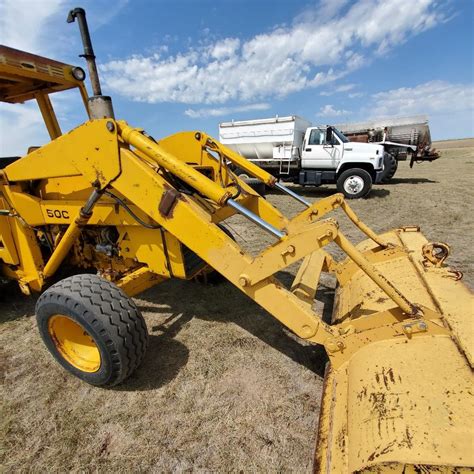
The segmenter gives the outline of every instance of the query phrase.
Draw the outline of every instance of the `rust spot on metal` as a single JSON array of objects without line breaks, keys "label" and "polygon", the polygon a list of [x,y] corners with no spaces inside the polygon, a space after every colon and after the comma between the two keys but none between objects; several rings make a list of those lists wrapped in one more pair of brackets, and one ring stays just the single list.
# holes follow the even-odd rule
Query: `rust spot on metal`
[{"label": "rust spot on metal", "polygon": [[96,176],[96,181],[100,183],[105,182],[106,180],[105,176],[102,171],[102,170],[95,167],[94,168]]},{"label": "rust spot on metal", "polygon": [[340,450],[343,451],[345,447],[345,445],[346,431],[343,429],[338,433],[337,438],[337,444]]},{"label": "rust spot on metal", "polygon": [[361,401],[365,398],[367,397],[367,387],[365,387],[358,393],[357,397],[359,401]]},{"label": "rust spot on metal", "polygon": [[390,381],[394,384],[395,384],[395,380],[393,372],[393,370],[394,369],[390,368],[387,373],[390,379]]},{"label": "rust spot on metal", "polygon": [[393,441],[390,443],[382,449],[379,448],[381,448],[380,446],[368,457],[368,461],[372,461],[377,458],[392,451],[395,444],[395,441]]},{"label": "rust spot on metal", "polygon": [[425,244],[422,248],[422,254],[424,259],[422,263],[426,267],[429,263],[437,267],[441,267],[443,263],[450,254],[450,247],[446,243],[440,242],[432,242]]},{"label": "rust spot on metal", "polygon": [[390,390],[390,388],[391,384],[395,384],[396,382],[394,373],[392,368],[387,369],[383,366],[381,373],[376,373],[375,376],[376,380],[379,386],[382,382],[386,390]]},{"label": "rust spot on metal", "polygon": [[158,209],[161,215],[166,218],[171,217],[173,210],[177,203],[180,197],[180,193],[176,189],[172,188],[168,188],[163,195],[159,205]]},{"label": "rust spot on metal", "polygon": [[410,432],[408,427],[406,427],[403,440],[399,443],[399,447],[403,447],[405,444],[410,450],[413,446],[412,439],[413,441],[413,436]]},{"label": "rust spot on metal", "polygon": [[382,420],[386,418],[388,414],[386,404],[386,400],[385,393],[382,392],[376,393],[375,392],[370,395],[369,399],[372,404],[372,410],[376,412],[377,420],[378,430],[379,436],[381,433],[381,428]]},{"label": "rust spot on metal", "polygon": [[448,271],[447,269],[448,277],[452,278],[456,281],[458,281],[462,279],[464,275],[461,271],[453,269],[449,269]]}]

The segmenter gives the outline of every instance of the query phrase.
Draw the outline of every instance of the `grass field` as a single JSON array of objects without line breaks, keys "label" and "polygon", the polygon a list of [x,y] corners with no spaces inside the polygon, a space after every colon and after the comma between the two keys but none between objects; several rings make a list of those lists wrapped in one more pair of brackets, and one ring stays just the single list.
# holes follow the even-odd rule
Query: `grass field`
[{"label": "grass field", "polygon": [[[34,314],[35,297],[24,298],[11,283],[0,287],[0,376],[1,380],[0,463],[4,472],[23,471],[204,471],[311,472],[326,355],[320,348],[301,344],[265,312],[229,284],[206,286],[191,282],[169,281],[142,294],[136,301],[146,320],[150,336],[150,345],[144,364],[123,386],[107,390],[91,387],[70,376],[55,363],[44,347],[36,330]],[[442,152],[442,159],[410,168],[402,162],[392,184],[375,186],[370,198],[353,202],[353,206],[363,220],[378,232],[402,225],[419,224],[428,239],[447,242],[452,246],[451,266],[463,272],[465,281],[472,289],[474,282],[474,266],[472,250],[474,190],[474,139],[434,143]],[[270,242],[262,232],[246,225],[242,219],[235,217],[230,225],[242,245],[251,250]],[[280,194],[270,194],[267,199],[291,216],[302,209],[297,203]],[[312,201],[331,194],[334,187],[296,189]],[[332,280],[324,280],[318,295],[331,299]],[[345,222],[341,221],[342,228],[353,241],[363,237]]]}]

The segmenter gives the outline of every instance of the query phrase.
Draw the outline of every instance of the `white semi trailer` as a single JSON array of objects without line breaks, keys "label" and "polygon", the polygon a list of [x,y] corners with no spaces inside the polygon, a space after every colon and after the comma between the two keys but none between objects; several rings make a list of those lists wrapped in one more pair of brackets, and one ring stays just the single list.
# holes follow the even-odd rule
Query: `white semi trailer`
[{"label": "white semi trailer", "polygon": [[348,198],[362,198],[370,192],[373,183],[379,183],[384,178],[384,147],[380,144],[351,142],[334,126],[322,126],[312,127],[310,122],[297,116],[278,117],[256,120],[224,122],[219,125],[219,141],[284,181],[313,186],[336,183],[338,190]]}]

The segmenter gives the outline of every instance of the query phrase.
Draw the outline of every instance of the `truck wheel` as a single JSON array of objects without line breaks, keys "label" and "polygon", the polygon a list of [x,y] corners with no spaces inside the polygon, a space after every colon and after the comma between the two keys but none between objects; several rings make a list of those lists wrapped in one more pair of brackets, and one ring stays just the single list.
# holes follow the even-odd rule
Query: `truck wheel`
[{"label": "truck wheel", "polygon": [[383,183],[387,183],[392,179],[396,172],[398,167],[398,162],[396,158],[392,155],[388,153],[386,153],[384,157],[384,173],[383,177],[381,181]]},{"label": "truck wheel", "polygon": [[53,285],[41,295],[36,304],[37,323],[41,337],[53,357],[68,371],[82,380],[97,386],[112,386],[121,382],[131,375],[140,364],[146,351],[148,336],[144,319],[133,301],[121,289],[96,275],[82,274],[66,278]]},{"label": "truck wheel", "polygon": [[346,198],[353,199],[365,197],[370,191],[372,187],[372,176],[364,169],[355,168],[353,169],[348,169],[341,173],[337,180],[337,190],[343,193]]}]

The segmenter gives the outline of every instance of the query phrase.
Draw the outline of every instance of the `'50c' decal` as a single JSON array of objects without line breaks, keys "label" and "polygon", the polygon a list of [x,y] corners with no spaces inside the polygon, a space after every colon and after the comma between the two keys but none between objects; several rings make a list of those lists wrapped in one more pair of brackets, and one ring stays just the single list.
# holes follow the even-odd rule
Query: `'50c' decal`
[{"label": "'50c' decal", "polygon": [[53,218],[60,218],[69,219],[69,212],[65,210],[53,209],[46,209],[46,213],[48,217]]}]

